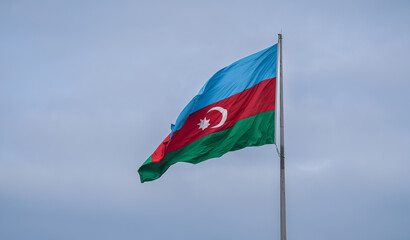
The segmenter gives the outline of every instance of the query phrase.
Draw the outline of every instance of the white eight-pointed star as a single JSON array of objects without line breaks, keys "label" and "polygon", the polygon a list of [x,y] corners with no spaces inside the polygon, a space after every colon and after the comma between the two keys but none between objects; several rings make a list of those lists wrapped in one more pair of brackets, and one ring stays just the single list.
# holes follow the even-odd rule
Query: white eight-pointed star
[{"label": "white eight-pointed star", "polygon": [[206,116],[204,119],[200,119],[200,123],[196,124],[199,125],[199,129],[205,130],[203,129],[205,129],[210,125],[209,123],[209,119],[206,119]]}]

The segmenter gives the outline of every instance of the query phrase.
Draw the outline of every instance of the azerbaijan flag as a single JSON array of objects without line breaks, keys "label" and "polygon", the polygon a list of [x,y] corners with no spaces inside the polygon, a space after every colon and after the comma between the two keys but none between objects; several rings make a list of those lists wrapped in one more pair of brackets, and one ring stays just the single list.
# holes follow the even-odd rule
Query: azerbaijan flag
[{"label": "azerbaijan flag", "polygon": [[277,57],[277,44],[239,60],[219,71],[208,80],[198,93],[181,112],[175,124],[171,128],[171,132],[153,153],[138,170],[142,182],[156,180],[172,165],[178,162],[198,163],[208,159],[221,157],[223,154],[250,146],[258,146],[275,143],[275,109]]}]

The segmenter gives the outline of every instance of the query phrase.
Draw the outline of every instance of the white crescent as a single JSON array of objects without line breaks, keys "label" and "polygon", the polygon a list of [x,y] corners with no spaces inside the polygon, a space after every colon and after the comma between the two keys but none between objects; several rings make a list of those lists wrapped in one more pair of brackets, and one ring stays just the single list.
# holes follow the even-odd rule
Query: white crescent
[{"label": "white crescent", "polygon": [[218,111],[222,114],[222,118],[220,122],[216,125],[211,128],[216,128],[222,126],[225,122],[227,119],[227,114],[228,114],[227,110],[221,107],[214,107],[212,108],[208,111],[209,114],[209,112],[214,110]]}]

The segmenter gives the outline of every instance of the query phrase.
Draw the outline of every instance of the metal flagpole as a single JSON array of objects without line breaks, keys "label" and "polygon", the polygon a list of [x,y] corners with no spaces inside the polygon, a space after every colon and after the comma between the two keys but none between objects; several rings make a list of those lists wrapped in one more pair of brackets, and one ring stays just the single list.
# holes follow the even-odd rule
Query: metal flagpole
[{"label": "metal flagpole", "polygon": [[278,34],[279,56],[280,56],[279,60],[280,82],[280,220],[281,240],[286,240],[286,212],[285,185],[284,156],[284,119],[283,96],[283,76],[282,53],[282,34]]}]

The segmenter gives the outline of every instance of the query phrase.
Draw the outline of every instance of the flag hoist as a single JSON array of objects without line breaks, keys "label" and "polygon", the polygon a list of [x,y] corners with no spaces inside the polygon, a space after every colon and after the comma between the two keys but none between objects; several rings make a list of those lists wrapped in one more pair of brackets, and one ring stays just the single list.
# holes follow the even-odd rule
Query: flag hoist
[{"label": "flag hoist", "polygon": [[266,144],[275,144],[276,102],[277,74],[279,71],[280,101],[280,198],[281,240],[286,240],[285,194],[283,116],[283,82],[282,59],[282,35],[279,34],[278,43],[270,47],[239,60],[215,73],[205,84],[194,98],[188,104],[179,115],[175,123],[171,125],[171,132],[138,170],[141,182],[152,181],[162,176],[170,166],[178,162],[198,163],[213,158],[217,158],[228,152],[251,146],[260,146]]}]

